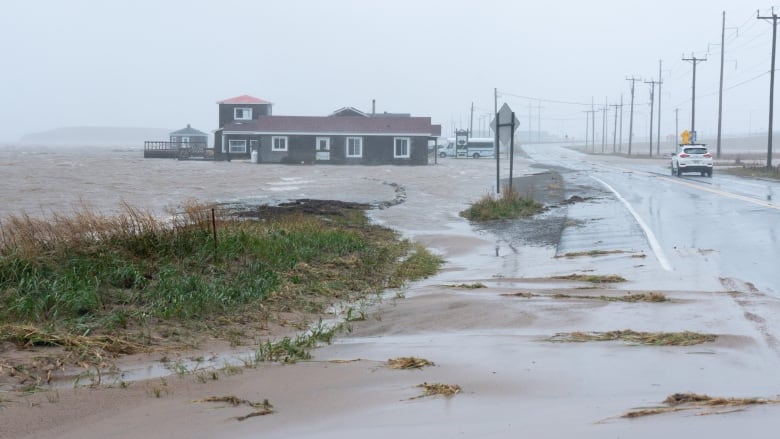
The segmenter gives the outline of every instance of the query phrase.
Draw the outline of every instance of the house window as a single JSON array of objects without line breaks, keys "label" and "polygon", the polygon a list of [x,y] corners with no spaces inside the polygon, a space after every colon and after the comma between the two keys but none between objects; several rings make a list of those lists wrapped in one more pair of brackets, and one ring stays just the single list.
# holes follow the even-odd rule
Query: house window
[{"label": "house window", "polygon": [[259,141],[257,140],[250,140],[250,150],[253,151],[258,151],[259,149]]},{"label": "house window", "polygon": [[347,142],[347,146],[346,157],[362,157],[362,137],[347,137],[346,142]]},{"label": "house window", "polygon": [[252,118],[252,109],[250,108],[234,108],[234,120],[251,120]]},{"label": "house window", "polygon": [[229,140],[229,153],[246,153],[246,140]]},{"label": "house window", "polygon": [[394,139],[394,158],[410,158],[410,139],[406,137],[398,137]]},{"label": "house window", "polygon": [[272,136],[272,151],[288,151],[287,137],[285,136]]}]

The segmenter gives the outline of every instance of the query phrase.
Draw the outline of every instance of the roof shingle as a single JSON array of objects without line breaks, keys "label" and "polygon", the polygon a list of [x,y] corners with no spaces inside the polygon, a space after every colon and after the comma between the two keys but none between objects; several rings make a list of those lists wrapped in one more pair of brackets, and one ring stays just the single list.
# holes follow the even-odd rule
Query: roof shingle
[{"label": "roof shingle", "polygon": [[219,104],[270,104],[272,103],[252,96],[246,95],[238,96],[220,101],[216,102]]},{"label": "roof shingle", "polygon": [[223,131],[234,131],[264,133],[296,133],[319,134],[393,134],[437,135],[441,127],[432,125],[430,117],[381,117],[344,116],[338,117],[302,116],[260,116],[255,120],[244,122],[233,122],[226,125]]}]

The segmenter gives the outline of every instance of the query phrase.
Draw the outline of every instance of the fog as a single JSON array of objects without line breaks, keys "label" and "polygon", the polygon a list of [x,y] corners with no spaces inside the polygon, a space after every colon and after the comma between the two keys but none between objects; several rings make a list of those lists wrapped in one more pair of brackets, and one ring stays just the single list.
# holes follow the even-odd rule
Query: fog
[{"label": "fog", "polygon": [[[0,20],[0,48],[4,62],[0,92],[0,141],[12,142],[29,133],[70,126],[104,126],[179,129],[189,124],[207,133],[217,128],[217,101],[246,93],[273,102],[275,115],[325,115],[348,105],[366,111],[385,111],[432,117],[446,135],[459,127],[486,131],[498,90],[498,104],[509,103],[521,121],[520,131],[540,131],[582,139],[585,135],[586,110],[609,107],[607,135],[611,135],[615,106],[623,99],[624,138],[627,134],[631,77],[636,77],[634,120],[635,138],[647,137],[649,126],[650,80],[658,80],[661,65],[661,105],[662,137],[689,127],[691,114],[692,63],[681,58],[707,58],[696,65],[696,131],[712,135],[717,129],[722,13],[726,12],[723,112],[723,132],[729,134],[767,131],[772,22],[755,17],[772,15],[772,3],[717,0],[634,2],[611,0],[546,2],[486,0],[479,1],[335,0],[249,1],[54,0],[5,2]],[[596,112],[596,133],[600,135],[604,113]]]}]

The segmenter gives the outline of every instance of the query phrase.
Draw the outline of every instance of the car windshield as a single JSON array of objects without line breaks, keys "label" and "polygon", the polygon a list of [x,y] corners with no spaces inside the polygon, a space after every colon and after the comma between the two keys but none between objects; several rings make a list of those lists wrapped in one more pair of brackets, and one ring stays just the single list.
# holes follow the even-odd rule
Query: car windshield
[{"label": "car windshield", "polygon": [[690,154],[703,154],[707,153],[707,149],[705,148],[698,147],[696,148],[686,148],[685,147],[684,152]]}]

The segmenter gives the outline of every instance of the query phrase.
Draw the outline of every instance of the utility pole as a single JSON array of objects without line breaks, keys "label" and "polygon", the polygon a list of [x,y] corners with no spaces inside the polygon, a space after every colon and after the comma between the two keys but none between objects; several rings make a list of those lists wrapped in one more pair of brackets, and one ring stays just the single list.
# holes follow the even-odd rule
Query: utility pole
[{"label": "utility pole", "polygon": [[528,116],[529,120],[528,125],[528,143],[531,143],[532,139],[531,135],[532,119],[532,104],[529,100],[529,107],[528,112],[529,110]]},{"label": "utility pole", "polygon": [[593,113],[591,120],[592,124],[592,133],[591,131],[593,151],[595,154],[595,114],[597,110],[595,110],[594,105],[594,100],[592,96],[591,112]]},{"label": "utility pole", "polygon": [[778,15],[777,15],[772,8],[772,17],[764,17],[758,16],[758,10],[757,13],[757,19],[772,19],[773,23],[772,49],[770,77],[769,110],[768,146],[767,151],[767,168],[772,169],[772,160],[773,116],[773,106],[774,86],[775,68],[776,36]]},{"label": "utility pole", "polygon": [[590,111],[584,110],[586,111],[582,111],[586,114],[586,122],[585,143],[585,149],[587,153],[588,148],[589,128],[590,124],[589,115]]},{"label": "utility pole", "polygon": [[675,150],[677,147],[679,132],[679,125],[678,127],[679,121],[679,108],[675,108],[675,142],[674,140],[675,146]]},{"label": "utility pole", "polygon": [[634,78],[633,76],[625,80],[631,81],[631,93],[630,116],[629,132],[628,143],[628,155],[631,155],[632,146],[633,128],[633,118],[634,100],[635,82],[641,79],[637,78]]},{"label": "utility pole", "polygon": [[658,123],[656,146],[656,155],[660,157],[660,150],[661,128],[661,96],[662,74],[662,60],[659,60],[659,69],[658,92],[658,120],[657,125]]},{"label": "utility pole", "polygon": [[[494,88],[494,102],[495,128],[495,144],[496,152],[495,150],[496,160],[496,194],[500,193],[500,151],[499,128],[499,122],[497,100],[498,93],[497,92],[497,88]],[[514,136],[514,133],[511,134]]]},{"label": "utility pole", "polygon": [[541,109],[542,109],[541,105],[541,101],[538,101],[537,106],[537,119],[538,117],[537,126],[537,135],[538,143],[541,143]]},{"label": "utility pole", "polygon": [[614,125],[613,130],[613,153],[617,152],[616,151],[618,122],[618,107],[622,106],[620,105],[622,104],[610,104],[610,106],[615,107]]},{"label": "utility pole", "polygon": [[725,11],[722,11],[722,22],[721,48],[720,67],[719,97],[718,110],[718,117],[717,140],[717,148],[716,157],[720,159],[721,155],[722,111],[723,84],[724,74],[724,62],[725,40]]},{"label": "utility pole", "polygon": [[651,108],[650,115],[650,125],[649,123],[650,129],[649,156],[652,157],[653,137],[653,126],[654,104],[654,94],[655,84],[657,84],[661,81],[653,81],[652,79],[649,81],[643,81],[651,85],[650,98],[650,104]]},{"label": "utility pole", "polygon": [[696,58],[692,53],[691,58],[682,58],[683,61],[691,61],[693,66],[692,93],[692,98],[691,131],[692,135],[696,134],[695,133],[695,102],[696,70],[696,66],[698,62],[707,61],[706,57],[702,59],[703,58]]},{"label": "utility pole", "polygon": [[471,103],[470,118],[469,133],[469,137],[473,137],[474,136],[473,131],[473,126],[474,110],[474,106],[473,102]]},{"label": "utility pole", "polygon": [[607,103],[607,98],[604,98],[604,114],[601,121],[601,153],[603,154],[607,146],[607,111],[609,110],[609,106]]},{"label": "utility pole", "polygon": [[590,144],[593,152],[595,152],[595,122],[594,122],[596,110],[591,110],[586,110],[585,113],[589,115],[591,119],[585,121],[590,123],[590,127],[588,127],[586,122],[586,151],[587,151],[588,141],[588,134],[590,131],[591,139]]},{"label": "utility pole", "polygon": [[620,123],[619,136],[619,140],[618,151],[622,152],[622,138],[623,116],[623,95],[621,92],[620,109]]}]

